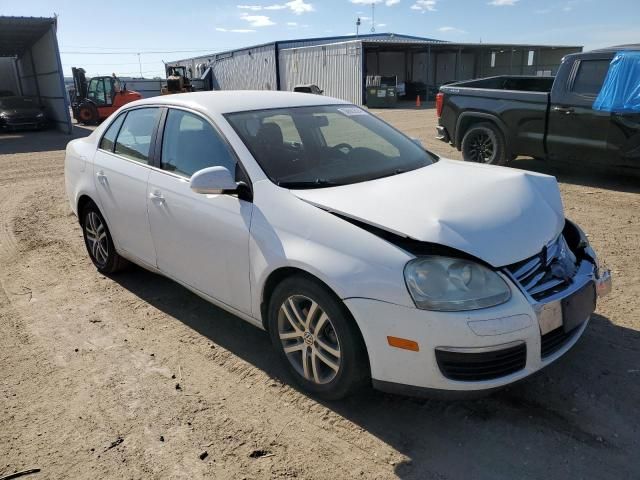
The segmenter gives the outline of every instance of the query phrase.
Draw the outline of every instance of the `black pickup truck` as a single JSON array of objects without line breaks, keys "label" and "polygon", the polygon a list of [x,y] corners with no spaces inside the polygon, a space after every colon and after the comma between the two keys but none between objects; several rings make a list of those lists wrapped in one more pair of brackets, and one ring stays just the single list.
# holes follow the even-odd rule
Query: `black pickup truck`
[{"label": "black pickup truck", "polygon": [[[500,76],[460,82],[441,87],[436,99],[436,108],[439,119],[438,138],[453,145],[462,152],[464,160],[502,165],[518,156],[523,156],[595,166],[640,170],[640,110],[620,112],[597,110],[592,107],[599,94],[613,58],[620,52],[640,51],[640,44],[567,55],[563,60],[555,77]],[[628,83],[633,82],[640,89],[640,78],[623,78]]]}]

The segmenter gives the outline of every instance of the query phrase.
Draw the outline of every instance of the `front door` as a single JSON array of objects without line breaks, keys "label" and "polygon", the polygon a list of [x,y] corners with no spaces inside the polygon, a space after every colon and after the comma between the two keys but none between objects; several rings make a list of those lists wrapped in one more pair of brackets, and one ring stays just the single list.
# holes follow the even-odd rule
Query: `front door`
[{"label": "front door", "polygon": [[237,159],[221,134],[203,117],[183,110],[169,109],[163,133],[160,169],[150,172],[148,188],[148,208],[150,225],[157,256],[157,266],[163,273],[245,313],[251,314],[251,299],[249,277],[249,233],[253,204],[231,195],[206,195],[194,193],[189,186],[189,180],[192,174],[204,168],[214,166],[224,166],[234,173],[236,169]]},{"label": "front door", "polygon": [[132,256],[150,266],[155,266],[156,256],[151,236],[147,214],[147,184],[150,171],[150,151],[160,114],[160,108],[142,108],[130,110],[122,114],[110,125],[102,139],[98,150],[94,158],[94,177],[99,198],[101,210],[118,248],[121,253]]},{"label": "front door", "polygon": [[547,148],[549,159],[569,161],[584,164],[607,162],[607,139],[611,113],[594,110],[592,106],[601,89],[611,61],[611,54],[604,54],[599,57],[577,57],[569,70],[568,76],[556,78],[552,91],[547,134]]}]

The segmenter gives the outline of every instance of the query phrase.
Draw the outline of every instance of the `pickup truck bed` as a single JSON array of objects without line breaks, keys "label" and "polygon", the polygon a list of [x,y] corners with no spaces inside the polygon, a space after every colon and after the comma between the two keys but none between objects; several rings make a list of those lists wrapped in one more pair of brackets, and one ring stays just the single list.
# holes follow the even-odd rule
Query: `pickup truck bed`
[{"label": "pickup truck bed", "polygon": [[[451,143],[462,152],[465,160],[497,164],[504,164],[517,156],[527,156],[555,161],[567,161],[590,165],[601,165],[640,169],[640,112],[613,113],[594,109],[593,104],[604,82],[610,63],[619,49],[608,49],[593,52],[573,54],[564,58],[555,77],[499,76],[456,83],[441,87],[436,102],[439,119],[438,138]],[[640,50],[640,45],[624,48]]]}]

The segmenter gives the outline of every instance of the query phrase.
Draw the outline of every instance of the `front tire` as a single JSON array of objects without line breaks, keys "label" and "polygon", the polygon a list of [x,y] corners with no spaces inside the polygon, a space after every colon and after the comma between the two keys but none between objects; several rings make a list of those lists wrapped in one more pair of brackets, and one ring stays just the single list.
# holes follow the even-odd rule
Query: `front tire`
[{"label": "front tire", "polygon": [[497,165],[505,165],[509,159],[506,150],[505,142],[502,133],[494,124],[484,122],[470,127],[464,135],[461,146],[463,157],[465,161]]},{"label": "front tire", "polygon": [[335,400],[343,398],[353,393],[365,383],[369,377],[369,366],[365,346],[357,326],[346,308],[335,295],[319,283],[303,275],[295,275],[286,279],[275,289],[270,301],[268,311],[268,324],[271,340],[281,359],[295,380],[304,390],[326,400]]},{"label": "front tire", "polygon": [[86,125],[97,125],[99,118],[98,111],[94,104],[87,103],[80,106],[78,110],[78,118],[80,122]]},{"label": "front tire", "polygon": [[82,216],[82,223],[83,235],[85,243],[89,256],[99,272],[105,274],[111,274],[121,270],[128,265],[128,261],[122,257],[117,253],[110,233],[105,220],[101,213],[95,204],[91,203],[83,209]]}]

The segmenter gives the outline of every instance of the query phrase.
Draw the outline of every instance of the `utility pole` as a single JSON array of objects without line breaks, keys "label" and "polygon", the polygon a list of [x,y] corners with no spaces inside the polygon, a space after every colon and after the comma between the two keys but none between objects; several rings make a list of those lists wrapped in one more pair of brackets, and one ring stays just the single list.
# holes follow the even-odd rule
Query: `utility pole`
[{"label": "utility pole", "polygon": [[372,18],[371,33],[375,33],[375,2],[372,2],[371,4],[372,14]]},{"label": "utility pole", "polygon": [[141,58],[141,54],[139,53],[137,53],[138,58],[139,62],[140,79],[141,78],[143,77],[142,71]]},{"label": "utility pole", "polygon": [[356,37],[360,36],[359,35],[359,28],[361,24],[361,18],[359,17],[357,17],[356,24]]}]

